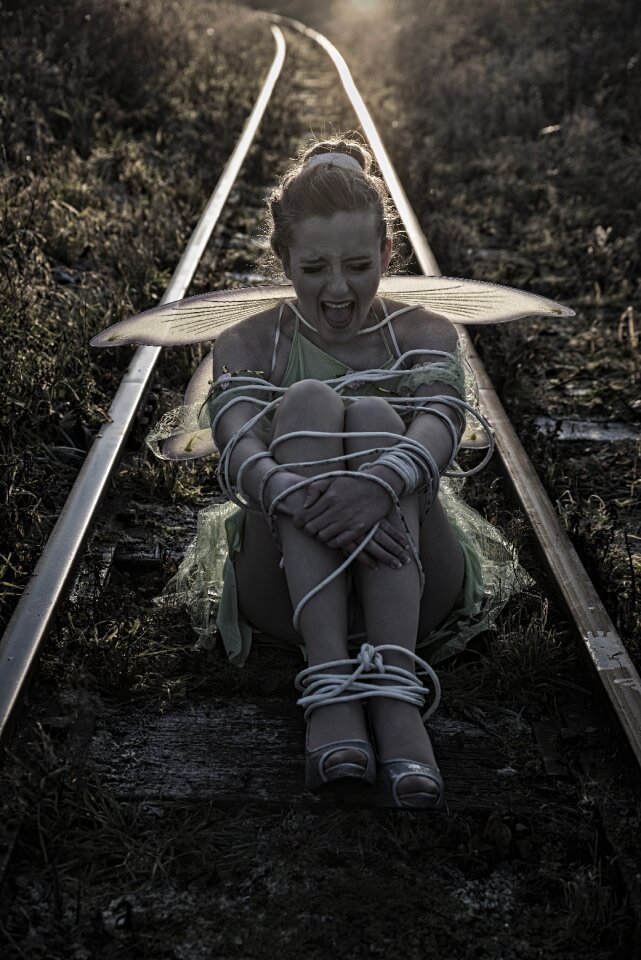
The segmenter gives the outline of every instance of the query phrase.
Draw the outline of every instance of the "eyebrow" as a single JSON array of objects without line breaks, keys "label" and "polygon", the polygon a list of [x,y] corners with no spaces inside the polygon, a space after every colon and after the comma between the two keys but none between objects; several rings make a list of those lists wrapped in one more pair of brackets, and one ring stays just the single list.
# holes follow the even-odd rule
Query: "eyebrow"
[{"label": "eyebrow", "polygon": [[[358,254],[344,258],[347,261],[368,261],[372,259],[371,253],[370,255],[365,253],[360,255]],[[327,258],[320,256],[310,256],[301,258],[300,262],[309,264],[313,263],[322,262]]]}]

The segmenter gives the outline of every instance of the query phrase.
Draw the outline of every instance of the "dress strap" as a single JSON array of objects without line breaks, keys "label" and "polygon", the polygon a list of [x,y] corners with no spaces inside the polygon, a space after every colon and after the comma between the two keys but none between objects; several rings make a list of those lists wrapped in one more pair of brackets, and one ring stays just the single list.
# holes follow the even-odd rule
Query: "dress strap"
[{"label": "dress strap", "polygon": [[[391,322],[391,318],[388,312],[387,307],[383,299],[379,297],[378,299],[381,305],[386,323],[386,329],[390,339],[396,352],[396,359],[400,358],[402,354]],[[391,316],[397,316],[399,313],[407,312],[407,307],[404,307]]]},{"label": "dress strap", "polygon": [[[400,308],[391,314],[388,315],[384,303],[381,298],[377,298],[381,301],[385,315],[382,320],[375,324],[362,329],[358,332],[358,336],[372,332],[381,327],[386,326],[391,330],[391,325],[390,321],[398,316],[408,312],[416,308],[416,304],[409,304]],[[398,351],[398,345],[394,336],[394,342]],[[399,356],[401,355],[399,350]]]},{"label": "dress strap", "polygon": [[276,366],[277,350],[280,338],[282,317],[285,304],[286,303],[282,302],[279,311],[276,331],[272,359],[271,368],[267,379],[271,380],[272,375]]}]

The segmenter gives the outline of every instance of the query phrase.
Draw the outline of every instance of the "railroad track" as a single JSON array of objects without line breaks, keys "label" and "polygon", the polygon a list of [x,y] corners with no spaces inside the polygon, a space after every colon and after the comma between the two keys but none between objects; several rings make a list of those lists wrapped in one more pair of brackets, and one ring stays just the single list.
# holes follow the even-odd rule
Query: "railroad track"
[{"label": "railroad track", "polygon": [[[260,688],[260,673],[247,666],[246,680],[224,678],[205,702],[184,703],[158,714],[154,704],[129,716],[126,705],[86,698],[75,711],[84,718],[73,749],[91,757],[105,787],[122,799],[180,801],[212,795],[232,806],[247,787],[270,809],[292,801],[314,804],[316,800],[302,797],[302,765],[295,762],[300,752],[300,718],[275,681],[271,689]],[[64,601],[73,583],[77,604],[97,603],[110,575],[141,579],[148,594],[159,585],[164,561],[155,538],[159,513],[173,528],[175,551],[189,539],[195,512],[161,507],[151,501],[131,505],[125,479],[98,522],[100,511],[127,448],[127,440],[150,397],[161,349],[147,347],[137,350],[110,409],[108,423],[100,430],[34,573],[0,643],[0,737],[7,744],[44,644]],[[289,154],[306,132],[329,120],[338,128],[352,127],[354,114],[372,148],[402,222],[420,272],[439,275],[438,265],[400,184],[374,124],[340,54],[323,36],[293,21],[272,16],[275,56],[254,110],[163,297],[164,302],[184,297],[206,249],[210,267],[215,263],[217,278],[245,282],[229,256],[249,239],[247,222],[257,218],[262,190],[242,181],[242,164],[260,138],[259,127],[287,61],[287,46],[294,48],[298,81],[289,104],[296,103],[302,119],[290,135]],[[641,767],[641,679],[569,540],[499,400],[465,327],[458,328],[480,388],[481,407],[494,429],[498,453],[510,485],[527,518],[555,592],[559,594],[595,685],[600,689],[633,766]],[[549,789],[520,798],[512,780],[514,757],[509,743],[523,736],[528,727],[514,712],[504,710],[489,733],[480,720],[437,719],[431,727],[452,810],[490,810],[507,808],[525,816],[533,804],[549,802]],[[555,748],[546,749],[544,731],[538,738],[550,769],[554,773]],[[84,553],[98,521],[89,557]],[[345,93],[337,93],[336,69]],[[468,742],[461,760],[461,743]],[[236,190],[235,204],[227,202]]]}]

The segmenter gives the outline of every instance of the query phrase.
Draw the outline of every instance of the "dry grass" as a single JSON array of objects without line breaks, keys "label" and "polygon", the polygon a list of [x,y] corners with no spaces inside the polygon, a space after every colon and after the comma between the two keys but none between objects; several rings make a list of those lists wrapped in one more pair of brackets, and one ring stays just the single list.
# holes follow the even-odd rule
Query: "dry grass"
[{"label": "dry grass", "polygon": [[[47,4],[31,2],[4,5],[0,14],[2,69],[0,81],[0,175],[1,243],[0,316],[3,332],[3,392],[0,457],[3,467],[0,500],[0,524],[3,530],[0,622],[5,621],[63,502],[97,425],[102,421],[128,356],[91,353],[87,342],[96,330],[158,299],[252,105],[260,75],[270,56],[271,41],[263,25],[223,3],[161,3],[76,0],[52,11]],[[189,368],[184,359],[177,363],[177,383]]]},{"label": "dry grass", "polygon": [[562,518],[637,663],[641,666],[641,519],[638,482],[639,445],[632,442],[617,445],[564,443],[538,438],[532,424],[537,414],[639,423],[639,310],[641,274],[641,128],[638,105],[641,98],[640,11],[636,3],[583,0],[559,5],[547,0],[527,5],[494,0],[465,0],[454,8],[443,0],[398,0],[392,6],[336,0],[327,30],[351,63],[444,273],[512,284],[570,303],[579,315],[561,327],[536,320],[483,331],[478,344],[489,370],[553,500],[560,502]]},{"label": "dry grass", "polygon": [[[292,697],[291,678],[301,661],[296,651],[260,650],[241,672],[225,663],[221,652],[194,653],[185,613],[151,606],[159,583],[114,574],[106,591],[69,606],[43,661],[38,695],[40,724],[28,732],[26,746],[5,765],[0,791],[3,822],[22,822],[7,878],[0,930],[8,957],[50,958],[127,957],[153,958],[381,956],[476,956],[571,959],[579,952],[592,960],[624,955],[631,931],[624,898],[588,796],[574,779],[549,788],[553,801],[522,821],[508,813],[423,818],[383,811],[269,810],[249,802],[242,809],[220,810],[215,804],[119,803],[70,745],[93,697],[161,710],[188,699]],[[43,81],[30,116],[55,116],[48,100],[64,85],[67,112],[37,164],[46,172],[39,191],[22,157],[18,180],[12,172],[10,252],[16,259],[13,299],[2,317],[12,338],[7,460],[15,476],[4,507],[16,540],[5,575],[8,605],[75,473],[89,431],[98,423],[126,356],[89,355],[79,343],[122,311],[146,306],[160,291],[251,95],[256,69],[238,70],[238,42],[254,43],[253,27],[237,13],[220,21],[219,73],[202,69],[209,43],[194,5],[146,7],[106,7],[120,21],[109,50],[115,57],[148,22],[150,41],[130,89],[121,81],[127,62],[93,68],[106,12],[87,22],[85,4],[45,21],[44,7],[26,8],[42,47],[65,50],[62,36],[49,47],[48,32],[91,31],[76,55],[57,61],[65,84]],[[440,223],[441,260],[461,264],[472,235],[489,229],[496,190],[491,167],[493,145],[477,130],[473,151],[447,146],[456,133],[449,108],[442,107],[443,141],[427,144],[436,165],[429,198],[421,193],[427,159],[416,159],[415,138],[429,135],[419,102],[406,128],[397,98],[398,80],[428,61],[443,69],[457,60],[451,103],[469,89],[478,98],[467,114],[473,123],[484,99],[475,78],[475,46],[464,38],[478,21],[486,50],[494,41],[490,12],[506,5],[468,4],[428,38],[418,13],[400,39],[430,51],[430,58],[404,62],[400,40],[384,21],[371,25],[372,58],[362,42],[354,50],[366,78],[364,88],[396,136],[386,137],[424,215],[428,205]],[[545,713],[574,678],[567,642],[536,590],[509,608],[500,628],[442,671],[445,711],[464,718],[522,712],[524,705]],[[176,471],[134,455],[121,468],[119,487],[136,491],[136,523],[169,539],[170,509],[207,499],[211,483],[209,467]],[[475,501],[497,522],[505,494],[491,471],[472,488]],[[161,410],[182,385],[191,362],[182,350],[165,363]],[[284,157],[291,151],[286,132],[291,105],[285,98],[263,131]],[[517,168],[530,153],[524,148],[504,157],[506,198],[523,195]],[[520,96],[512,112],[513,137],[524,123],[531,137],[541,105]],[[515,513],[503,525],[529,561],[523,518]],[[525,775],[538,785],[542,774],[538,750],[527,738]],[[491,56],[498,70],[518,44],[507,30]],[[256,183],[274,166],[263,145],[251,162]],[[446,80],[432,93],[421,86],[424,109],[433,112]],[[530,266],[507,259],[513,282]],[[195,111],[203,93],[212,112],[206,121]],[[293,1],[287,11],[306,18],[306,4]],[[206,142],[210,124],[234,119]],[[491,94],[509,97],[509,85],[500,79]],[[510,30],[521,30],[520,21],[506,9]],[[96,124],[96,100],[108,121]],[[345,49],[350,34],[343,28],[337,38]],[[401,5],[408,18],[422,7]]]}]

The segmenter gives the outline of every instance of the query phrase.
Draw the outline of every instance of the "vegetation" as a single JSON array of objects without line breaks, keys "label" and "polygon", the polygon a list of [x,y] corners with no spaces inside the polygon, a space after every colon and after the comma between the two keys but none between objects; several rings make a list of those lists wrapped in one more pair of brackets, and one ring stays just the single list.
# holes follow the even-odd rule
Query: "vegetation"
[{"label": "vegetation", "polygon": [[638,106],[641,96],[641,10],[633,0],[513,3],[502,0],[463,0],[454,8],[444,0],[398,0],[392,6],[335,0],[327,31],[348,57],[443,272],[521,286],[573,305],[578,317],[562,325],[536,320],[481,331],[477,344],[512,418],[587,567],[633,655],[641,667],[641,512],[639,508],[639,440],[616,444],[564,442],[536,432],[536,416],[624,422],[641,430],[639,308],[641,300],[641,122]]},{"label": "vegetation", "polygon": [[1,554],[0,622],[5,622],[63,503],[93,435],[105,416],[127,355],[91,351],[87,342],[96,331],[159,298],[252,106],[261,72],[272,52],[269,34],[251,17],[223,3],[190,3],[132,0],[100,4],[94,0],[72,0],[56,7],[34,0],[1,5],[0,147],[0,321],[3,332],[3,400],[0,427],[0,526],[3,531]]},{"label": "vegetation", "polygon": [[[45,654],[29,726],[5,761],[0,782],[0,870],[8,856],[0,932],[7,957],[142,957],[375,956],[437,954],[450,957],[603,958],[628,955],[632,922],[620,868],[638,833],[639,815],[608,768],[606,794],[625,841],[613,852],[603,832],[603,789],[582,771],[586,739],[565,726],[567,774],[559,781],[547,775],[525,719],[565,722],[565,706],[592,704],[577,687],[578,670],[566,629],[535,588],[510,605],[498,629],[441,671],[445,714],[453,723],[472,721],[509,755],[515,807],[423,817],[386,811],[321,809],[296,797],[285,810],[252,800],[230,809],[216,801],[119,800],[86,750],[94,722],[133,712],[154,715],[225,698],[240,704],[294,696],[290,679],[300,664],[298,653],[261,645],[241,672],[225,663],[222,651],[195,651],[185,612],[152,604],[184,544],[185,518],[211,496],[211,467],[170,470],[132,454],[121,469],[111,510],[126,546],[140,527],[169,547],[155,570],[134,574],[116,564],[108,586],[67,605]],[[393,4],[337,1],[314,9],[315,25],[332,34],[352,64],[445,271],[524,285],[581,307],[578,320],[562,329],[530,323],[482,335],[482,348],[530,450],[621,624],[629,623],[634,598],[624,536],[634,551],[634,475],[630,447],[572,451],[534,433],[533,414],[584,411],[632,421],[638,414],[630,378],[638,362],[635,297],[638,219],[625,212],[637,205],[638,118],[632,116],[639,67],[631,38],[638,25],[632,5],[619,2],[619,17],[600,0],[510,6],[502,0],[464,0],[458,5],[401,0]],[[92,332],[158,298],[249,108],[272,47],[265,26],[223,3],[68,0],[58,9],[30,0],[1,8],[4,256],[7,268],[0,281],[5,366],[3,523],[7,612],[30,570],[127,361],[126,351],[91,354],[85,346]],[[296,62],[285,77],[251,164],[234,229],[247,233],[240,209],[299,145],[292,117],[309,102],[306,90],[294,95]],[[502,482],[492,468],[469,491],[490,521],[499,522],[534,570],[522,516],[504,511]],[[251,268],[253,255],[230,229],[208,254],[197,285],[209,287]],[[164,409],[194,363],[186,350],[163,362],[160,409]],[[621,184],[613,205],[599,175],[603,163],[613,163]],[[333,87],[329,123],[349,125]],[[282,12],[308,20],[308,3],[288,0]]]}]

